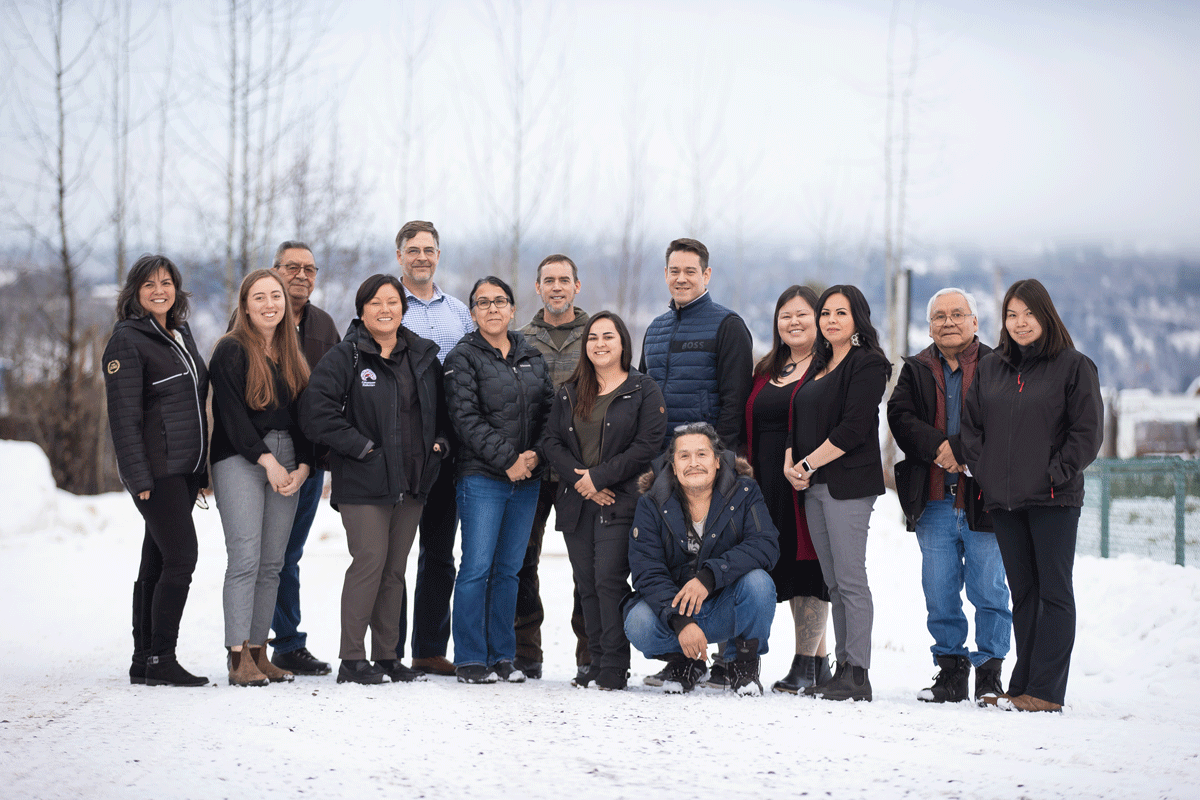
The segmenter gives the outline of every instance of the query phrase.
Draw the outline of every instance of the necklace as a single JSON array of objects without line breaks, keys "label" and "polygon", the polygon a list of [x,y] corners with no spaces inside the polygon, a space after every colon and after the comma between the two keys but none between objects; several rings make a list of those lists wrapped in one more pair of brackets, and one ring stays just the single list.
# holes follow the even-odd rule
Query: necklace
[{"label": "necklace", "polygon": [[791,361],[780,370],[780,377],[786,377],[791,375],[796,369],[799,364],[800,363],[811,358],[811,352],[802,358],[795,361]]}]

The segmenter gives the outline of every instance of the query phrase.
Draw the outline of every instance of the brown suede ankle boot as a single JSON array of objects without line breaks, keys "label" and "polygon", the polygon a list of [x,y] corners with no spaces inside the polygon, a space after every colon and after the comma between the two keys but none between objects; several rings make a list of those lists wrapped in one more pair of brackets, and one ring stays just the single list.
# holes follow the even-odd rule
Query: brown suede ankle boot
[{"label": "brown suede ankle boot", "polygon": [[242,644],[241,650],[230,649],[229,656],[229,684],[236,686],[266,686],[270,681],[257,667],[249,645],[247,641]]},{"label": "brown suede ankle boot", "polygon": [[290,682],[294,680],[294,673],[276,666],[266,657],[266,643],[262,645],[254,645],[249,647],[254,664],[261,673],[267,677],[270,682]]}]

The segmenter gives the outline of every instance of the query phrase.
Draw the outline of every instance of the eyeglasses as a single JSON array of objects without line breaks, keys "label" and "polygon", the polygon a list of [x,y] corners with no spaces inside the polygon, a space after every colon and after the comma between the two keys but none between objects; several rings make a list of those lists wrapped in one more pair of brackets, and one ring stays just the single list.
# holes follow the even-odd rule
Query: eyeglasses
[{"label": "eyeglasses", "polygon": [[315,277],[319,268],[314,265],[304,265],[294,262],[290,262],[278,266],[280,270],[289,275],[295,275],[302,271],[308,277]]},{"label": "eyeglasses", "polygon": [[432,247],[427,247],[423,249],[415,247],[409,247],[402,252],[409,258],[416,258],[422,255],[429,259],[431,259],[437,254],[438,250]]},{"label": "eyeglasses", "polygon": [[976,316],[972,314],[967,314],[960,312],[954,312],[948,315],[944,313],[938,313],[931,316],[930,321],[932,324],[941,326],[946,324],[949,321],[957,325],[962,323],[968,318]]},{"label": "eyeglasses", "polygon": [[510,304],[509,298],[501,296],[494,299],[482,298],[475,300],[473,306],[478,309],[482,310],[486,310],[492,307],[499,309],[507,308]]}]

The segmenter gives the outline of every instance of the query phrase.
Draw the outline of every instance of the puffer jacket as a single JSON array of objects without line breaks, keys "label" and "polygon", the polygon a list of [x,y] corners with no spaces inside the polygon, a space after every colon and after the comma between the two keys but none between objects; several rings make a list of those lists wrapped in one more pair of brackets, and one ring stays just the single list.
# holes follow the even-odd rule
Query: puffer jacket
[{"label": "puffer jacket", "polygon": [[[659,453],[666,428],[666,413],[662,393],[652,378],[632,369],[606,411],[601,439],[601,463],[588,469],[596,490],[609,489],[617,496],[614,503],[600,508],[599,517],[601,525],[631,522],[639,494],[637,484],[639,476]],[[586,501],[573,487],[579,476],[574,470],[584,468],[582,451],[575,429],[574,410],[577,396],[575,383],[567,383],[556,392],[547,429],[544,446],[547,458],[556,472],[569,477],[561,481],[555,503],[557,531],[574,531]]]},{"label": "puffer jacket", "polygon": [[541,479],[545,462],[542,444],[554,389],[546,363],[539,351],[518,332],[508,331],[510,346],[508,356],[504,357],[476,330],[465,335],[445,359],[445,389],[450,420],[458,441],[457,476],[482,475],[501,481],[508,481],[506,470],[516,462],[519,454],[529,449],[538,454],[538,466],[524,483]]},{"label": "puffer jacket", "polygon": [[[392,505],[399,503],[408,481],[405,472],[406,454],[416,445],[425,454],[417,496],[422,502],[426,498],[448,450],[445,409],[436,344],[403,328],[397,334],[404,339],[417,390],[423,439],[420,443],[401,441],[397,423],[398,384],[393,371],[396,362],[382,357],[379,347],[359,319],[353,320],[344,339],[319,361],[301,398],[301,426],[308,439],[329,446],[332,481],[331,505]],[[440,445],[440,453],[432,450],[435,443]]]},{"label": "puffer jacket", "polygon": [[1097,456],[1103,437],[1103,406],[1095,363],[1071,347],[1052,358],[1019,350],[1010,359],[997,350],[980,360],[974,381],[968,393],[960,432],[964,458],[982,491],[985,510],[1012,509],[1034,506],[1082,506],[1084,495],[1084,470]]},{"label": "puffer jacket", "polygon": [[170,476],[203,476],[200,485],[207,485],[207,417],[204,411],[209,387],[208,371],[186,323],[178,328],[183,346],[150,316],[118,322],[103,354],[109,422],[121,480],[131,495],[152,490],[155,479]]},{"label": "puffer jacket", "polygon": [[738,451],[745,446],[744,408],[753,384],[752,338],[743,320],[734,312],[714,302],[708,292],[680,309],[671,301],[670,310],[655,318],[645,332],[639,369],[657,382],[666,399],[670,428],[700,420],[712,424],[728,449]]},{"label": "puffer jacket", "polygon": [[638,501],[630,534],[629,561],[635,594],[621,604],[624,611],[631,609],[637,598],[644,599],[665,625],[674,628],[673,619],[678,615],[671,602],[680,589],[692,578],[700,578],[708,587],[707,578],[713,582],[709,592],[715,593],[732,584],[754,569],[771,570],[779,556],[778,534],[748,462],[726,451],[722,456],[704,529],[700,552],[694,557],[687,549],[688,536],[684,509],[671,488],[671,478],[666,468],[644,474],[638,481],[643,493]]}]

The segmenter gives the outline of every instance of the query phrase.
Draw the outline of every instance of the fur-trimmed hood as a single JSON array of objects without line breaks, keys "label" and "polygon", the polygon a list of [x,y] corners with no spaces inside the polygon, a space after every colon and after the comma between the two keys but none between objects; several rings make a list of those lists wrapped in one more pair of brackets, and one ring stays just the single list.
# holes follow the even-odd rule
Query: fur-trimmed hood
[{"label": "fur-trimmed hood", "polygon": [[[717,479],[714,491],[726,494],[738,476],[753,478],[753,468],[747,460],[726,450],[721,456],[721,467],[718,471]],[[651,493],[651,489],[657,489],[656,495],[661,493],[664,500],[669,491],[669,476],[666,469],[668,454],[664,453],[651,462],[651,468],[638,477],[638,489],[641,494]]]}]

